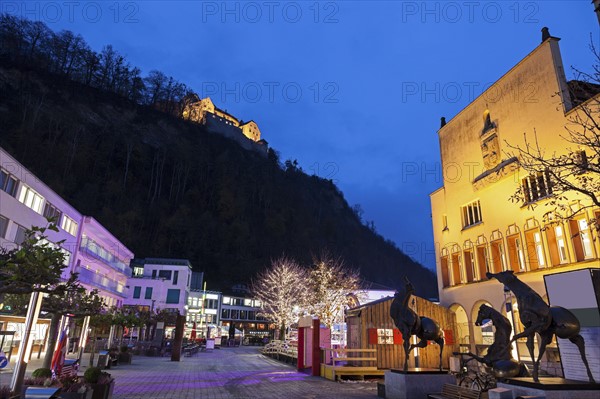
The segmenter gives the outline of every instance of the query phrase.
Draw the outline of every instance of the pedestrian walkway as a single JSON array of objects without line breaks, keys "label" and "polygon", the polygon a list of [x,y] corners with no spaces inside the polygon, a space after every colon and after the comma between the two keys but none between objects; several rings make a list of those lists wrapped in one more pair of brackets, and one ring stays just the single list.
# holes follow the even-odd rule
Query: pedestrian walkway
[{"label": "pedestrian walkway", "polygon": [[[156,357],[134,356],[132,365],[120,365],[107,371],[117,380],[112,399],[205,399],[283,398],[287,399],[302,398],[310,399],[341,398],[377,398],[377,387],[375,381],[359,382],[333,382],[320,377],[313,377],[296,371],[294,367],[274,360],[260,354],[260,348],[243,346],[199,353],[190,357],[182,357],[181,362],[172,362],[169,357]],[[80,375],[90,363],[86,355]],[[28,374],[32,371],[38,361],[33,361],[28,368]]]}]

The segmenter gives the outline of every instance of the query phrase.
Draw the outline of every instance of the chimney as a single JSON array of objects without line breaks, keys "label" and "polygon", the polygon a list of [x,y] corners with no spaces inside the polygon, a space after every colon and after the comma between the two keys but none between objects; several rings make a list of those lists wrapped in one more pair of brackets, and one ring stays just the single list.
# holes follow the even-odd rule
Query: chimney
[{"label": "chimney", "polygon": [[598,21],[600,25],[600,0],[592,0],[592,3],[594,7],[594,10],[598,18]]},{"label": "chimney", "polygon": [[541,31],[542,31],[542,43],[551,37],[549,31],[548,27],[543,27]]},{"label": "chimney", "polygon": [[445,117],[441,117],[441,124],[440,128],[444,127],[446,124],[446,119]]}]

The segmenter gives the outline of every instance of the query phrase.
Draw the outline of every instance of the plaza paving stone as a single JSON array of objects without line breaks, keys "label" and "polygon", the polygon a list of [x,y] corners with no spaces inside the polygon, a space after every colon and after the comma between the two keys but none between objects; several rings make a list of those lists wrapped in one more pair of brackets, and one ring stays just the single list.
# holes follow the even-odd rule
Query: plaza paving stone
[{"label": "plaza paving stone", "polygon": [[[377,381],[335,382],[297,372],[295,367],[272,359],[260,354],[260,347],[242,347],[217,349],[207,352],[202,352],[190,357],[184,357],[178,362],[172,362],[169,357],[158,357],[134,356],[132,365],[122,364],[107,370],[116,380],[113,399],[233,399],[259,398],[310,399],[341,398],[377,398]],[[0,371],[0,384],[9,384],[12,373],[10,369],[15,365],[11,363],[9,368]],[[37,368],[41,367],[42,361],[34,356],[27,369],[27,375]],[[82,375],[89,364],[89,354],[85,354],[79,374]]]},{"label": "plaza paving stone", "polygon": [[358,382],[334,382],[300,373],[294,367],[261,355],[258,347],[219,348],[209,352],[201,352],[191,357],[183,357],[180,362],[173,362],[167,357],[154,357],[134,356],[133,364],[117,366],[109,371],[116,380],[113,399],[157,398],[184,399],[208,398],[212,399],[235,398],[377,398],[376,381]]}]

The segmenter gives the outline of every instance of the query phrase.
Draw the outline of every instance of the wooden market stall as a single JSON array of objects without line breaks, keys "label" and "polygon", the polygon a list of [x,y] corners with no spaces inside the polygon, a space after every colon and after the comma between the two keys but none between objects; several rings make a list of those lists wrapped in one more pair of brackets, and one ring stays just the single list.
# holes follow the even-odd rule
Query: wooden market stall
[{"label": "wooden market stall", "polygon": [[[347,320],[348,331],[347,336],[348,348],[365,349],[376,349],[378,369],[399,369],[403,367],[404,353],[400,331],[396,327],[390,315],[390,308],[393,298],[388,297],[347,310]],[[457,327],[454,312],[444,307],[414,295],[411,301],[413,310],[419,315],[429,317],[437,321],[444,333],[446,343],[443,351],[442,358],[443,368],[449,368],[448,360],[453,351],[459,351],[459,345],[454,339],[457,335]],[[430,368],[438,368],[439,347],[431,341],[427,347],[419,350],[419,367]],[[409,367],[415,367],[414,350],[409,359]]]}]

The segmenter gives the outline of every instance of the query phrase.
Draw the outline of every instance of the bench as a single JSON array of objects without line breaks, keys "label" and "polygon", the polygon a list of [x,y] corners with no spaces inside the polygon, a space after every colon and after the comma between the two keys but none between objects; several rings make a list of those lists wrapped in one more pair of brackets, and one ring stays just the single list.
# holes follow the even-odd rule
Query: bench
[{"label": "bench", "polygon": [[456,385],[450,384],[444,384],[441,393],[428,394],[428,399],[480,399],[482,393],[479,391]]},{"label": "bench", "polygon": [[[324,353],[331,352],[331,364],[326,364],[322,365],[322,376],[328,379],[335,380],[342,376],[359,376],[363,378],[366,376],[382,376],[386,372],[371,364],[377,363],[377,349],[341,349],[323,348]],[[345,362],[342,366],[341,362]],[[355,363],[353,364],[346,364],[348,363]]]}]

